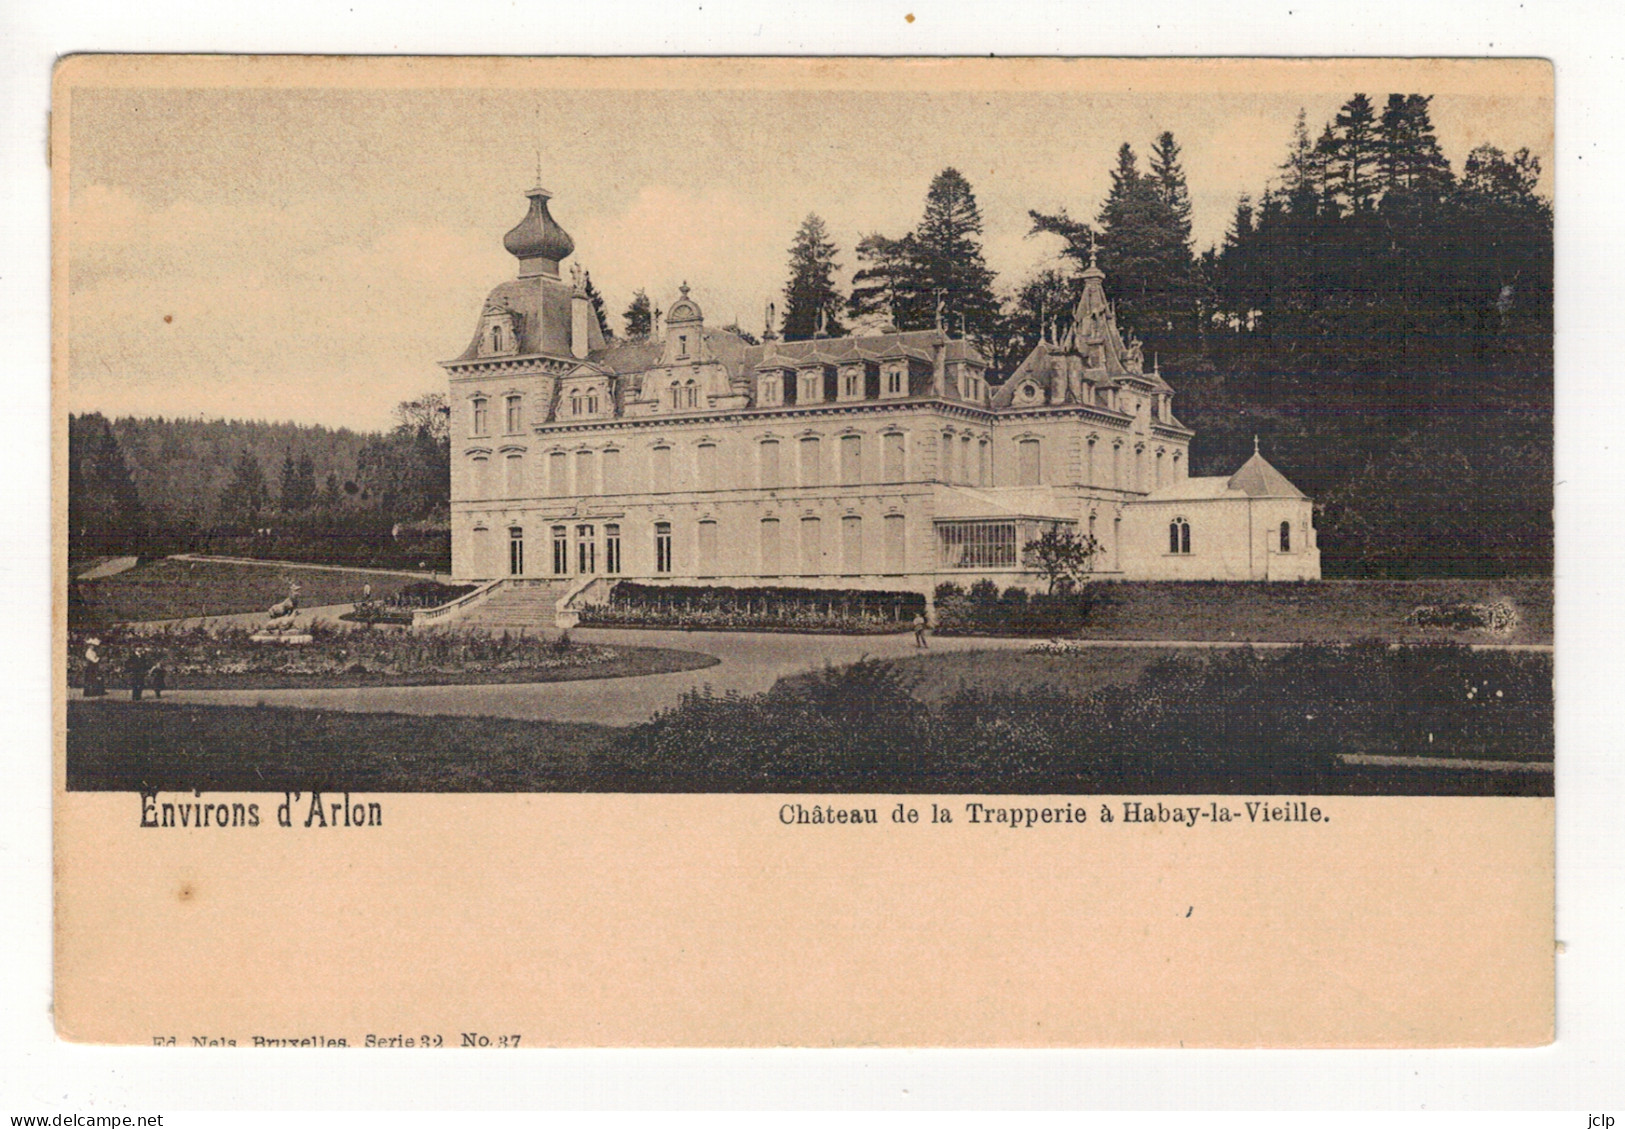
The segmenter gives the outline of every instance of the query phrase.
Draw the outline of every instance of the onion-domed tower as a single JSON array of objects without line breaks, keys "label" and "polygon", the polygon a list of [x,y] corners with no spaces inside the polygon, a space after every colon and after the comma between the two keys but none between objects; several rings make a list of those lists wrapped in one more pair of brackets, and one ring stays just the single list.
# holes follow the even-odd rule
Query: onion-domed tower
[{"label": "onion-domed tower", "polygon": [[574,240],[552,217],[547,206],[552,194],[538,184],[526,193],[530,203],[529,213],[503,238],[504,247],[520,261],[519,278],[538,276],[560,278],[559,263],[574,251]]}]

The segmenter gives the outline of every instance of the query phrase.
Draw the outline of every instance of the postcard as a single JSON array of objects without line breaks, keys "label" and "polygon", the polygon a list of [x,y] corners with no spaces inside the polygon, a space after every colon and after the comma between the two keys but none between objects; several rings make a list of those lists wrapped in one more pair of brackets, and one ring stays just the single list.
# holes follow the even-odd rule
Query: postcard
[{"label": "postcard", "polygon": [[58,65],[52,114],[56,643],[56,1020],[63,1039],[181,1047],[912,1046],[1517,1047],[1554,1038],[1553,409],[1553,66],[1540,60],[78,57]]}]

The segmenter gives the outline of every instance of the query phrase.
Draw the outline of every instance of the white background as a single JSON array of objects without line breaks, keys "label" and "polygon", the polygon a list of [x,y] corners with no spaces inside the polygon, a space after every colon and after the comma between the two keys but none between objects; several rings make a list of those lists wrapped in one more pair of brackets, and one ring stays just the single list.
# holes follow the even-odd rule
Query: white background
[{"label": "white background", "polygon": [[[1621,43],[1613,4],[1365,0],[1336,4],[1227,0],[1221,3],[803,3],[472,0],[425,2],[130,3],[11,0],[0,8],[0,341],[10,428],[0,451],[0,588],[5,604],[0,664],[8,736],[0,761],[0,1114],[211,1109],[841,1108],[1550,1109],[1622,1110],[1625,1085],[1621,853],[1619,603],[1618,424],[1622,420],[1618,280],[1621,263]],[[586,54],[643,53],[804,54],[1513,55],[1550,57],[1557,61],[1559,682],[1559,1040],[1549,1049],[1493,1052],[566,1052],[445,1054],[209,1051],[87,1048],[54,1042],[49,1015],[49,217],[46,148],[49,75],[54,58],[75,51]],[[1551,1123],[1585,1125],[1578,1114]]]}]

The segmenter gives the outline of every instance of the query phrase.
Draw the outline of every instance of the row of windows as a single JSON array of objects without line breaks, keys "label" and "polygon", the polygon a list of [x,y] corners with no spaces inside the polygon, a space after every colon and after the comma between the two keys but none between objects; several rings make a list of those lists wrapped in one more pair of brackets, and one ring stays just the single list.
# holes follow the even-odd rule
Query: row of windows
[{"label": "row of windows", "polygon": [[[881,434],[879,466],[865,466],[865,436],[847,435],[835,438],[836,457],[833,469],[825,464],[825,439],[812,435],[795,440],[787,457],[784,440],[766,439],[755,443],[755,486],[766,489],[800,486],[851,485],[906,482],[907,438],[902,432]],[[615,447],[601,450],[551,451],[545,457],[542,482],[529,485],[548,496],[561,497],[624,493],[634,488],[623,477],[623,452]],[[717,443],[704,440],[692,449],[692,461],[680,466],[672,445],[651,448],[649,490],[656,492],[680,489],[712,490],[736,487],[747,483],[722,482]],[[944,482],[983,487],[995,485],[992,444],[988,438],[945,433],[940,436],[937,477]],[[1133,451],[1133,478],[1127,488],[1150,491],[1182,476],[1182,453],[1156,450],[1151,460],[1153,474],[1148,475],[1146,448],[1138,445]],[[1016,442],[1015,485],[1036,486],[1052,479],[1046,473],[1042,440],[1024,437]],[[511,451],[504,454],[504,496],[522,496],[527,490],[523,453]],[[489,455],[474,455],[472,497],[489,497],[493,491]],[[1112,444],[1110,486],[1120,488],[1124,481],[1124,451],[1121,443]],[[1097,483],[1096,440],[1088,441],[1084,482]]]},{"label": "row of windows", "polygon": [[[826,402],[825,375],[821,372],[802,372],[788,386],[778,373],[765,374],[759,380],[759,402],[763,407]],[[697,410],[701,405],[701,391],[696,379],[673,379],[664,391],[661,402],[671,410]],[[848,370],[841,373],[838,379],[837,399],[844,401],[865,399],[876,390],[866,387],[866,373]],[[600,408],[600,388],[571,390],[567,402],[570,416],[597,416]],[[522,397],[516,393],[503,397],[505,434],[517,434],[523,429]],[[906,394],[908,376],[902,368],[889,368],[879,379],[886,397],[898,397]],[[489,400],[483,396],[472,400],[472,436],[489,435]],[[985,382],[968,372],[961,377],[959,391],[962,397],[978,403],[983,397]],[[502,331],[500,326],[491,326],[495,350],[500,351],[501,346],[494,343]],[[679,358],[687,357],[686,336]],[[794,390],[787,401],[786,387]],[[604,404],[608,406],[606,389]]]},{"label": "row of windows", "polygon": [[[902,572],[906,558],[906,520],[903,514],[882,517],[879,546],[868,545],[864,519],[854,514],[838,519],[838,543],[825,544],[824,520],[814,516],[786,521],[771,517],[760,520],[755,566],[762,576],[828,573],[856,574],[879,567],[888,572]],[[623,570],[621,523],[554,524],[548,527],[551,549],[550,572],[558,576],[620,575]],[[692,545],[679,546],[671,522],[654,522],[650,531],[654,574],[673,574],[681,557],[685,571],[700,576],[726,573],[718,554],[718,523],[712,518],[695,523]],[[525,575],[525,529],[517,525],[508,530],[508,570],[511,575]],[[482,537],[489,531],[476,529],[476,555],[483,555]],[[838,554],[838,563],[826,560],[826,550]]]},{"label": "row of windows", "polygon": [[[1188,555],[1192,553],[1191,529],[1188,520],[1181,516],[1176,516],[1169,523],[1169,554]],[[1282,553],[1290,553],[1292,549],[1292,530],[1290,521],[1281,521],[1278,527],[1277,536],[1278,551]]]}]

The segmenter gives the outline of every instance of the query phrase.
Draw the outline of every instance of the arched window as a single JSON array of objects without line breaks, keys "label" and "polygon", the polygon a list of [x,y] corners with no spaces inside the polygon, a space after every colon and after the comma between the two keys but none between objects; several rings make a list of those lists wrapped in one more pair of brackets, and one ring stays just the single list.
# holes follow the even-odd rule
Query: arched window
[{"label": "arched window", "polygon": [[1189,522],[1184,517],[1176,517],[1170,522],[1169,531],[1169,553],[1185,555],[1191,553],[1191,536]]},{"label": "arched window", "polygon": [[1279,528],[1279,548],[1281,553],[1287,553],[1291,551],[1291,525],[1290,521],[1281,521]]},{"label": "arched window", "polygon": [[504,348],[504,341],[502,327],[496,323],[490,326],[491,331],[490,336],[491,350],[494,352],[501,352]]},{"label": "arched window", "polygon": [[582,415],[582,408],[583,404],[582,397],[579,391],[571,392],[570,402],[571,406],[571,414],[577,416]]},{"label": "arched window", "polygon": [[589,415],[596,415],[598,411],[598,394],[596,390],[589,390],[586,399],[586,410]]},{"label": "arched window", "polygon": [[670,522],[656,522],[654,527],[655,537],[655,564],[657,573],[671,573],[673,566],[672,528]]},{"label": "arched window", "polygon": [[673,381],[670,386],[670,403],[673,410],[681,409],[682,405],[682,387],[680,381]]},{"label": "arched window", "polygon": [[691,379],[684,384],[684,406],[688,408],[698,408],[698,389],[695,381]]}]

